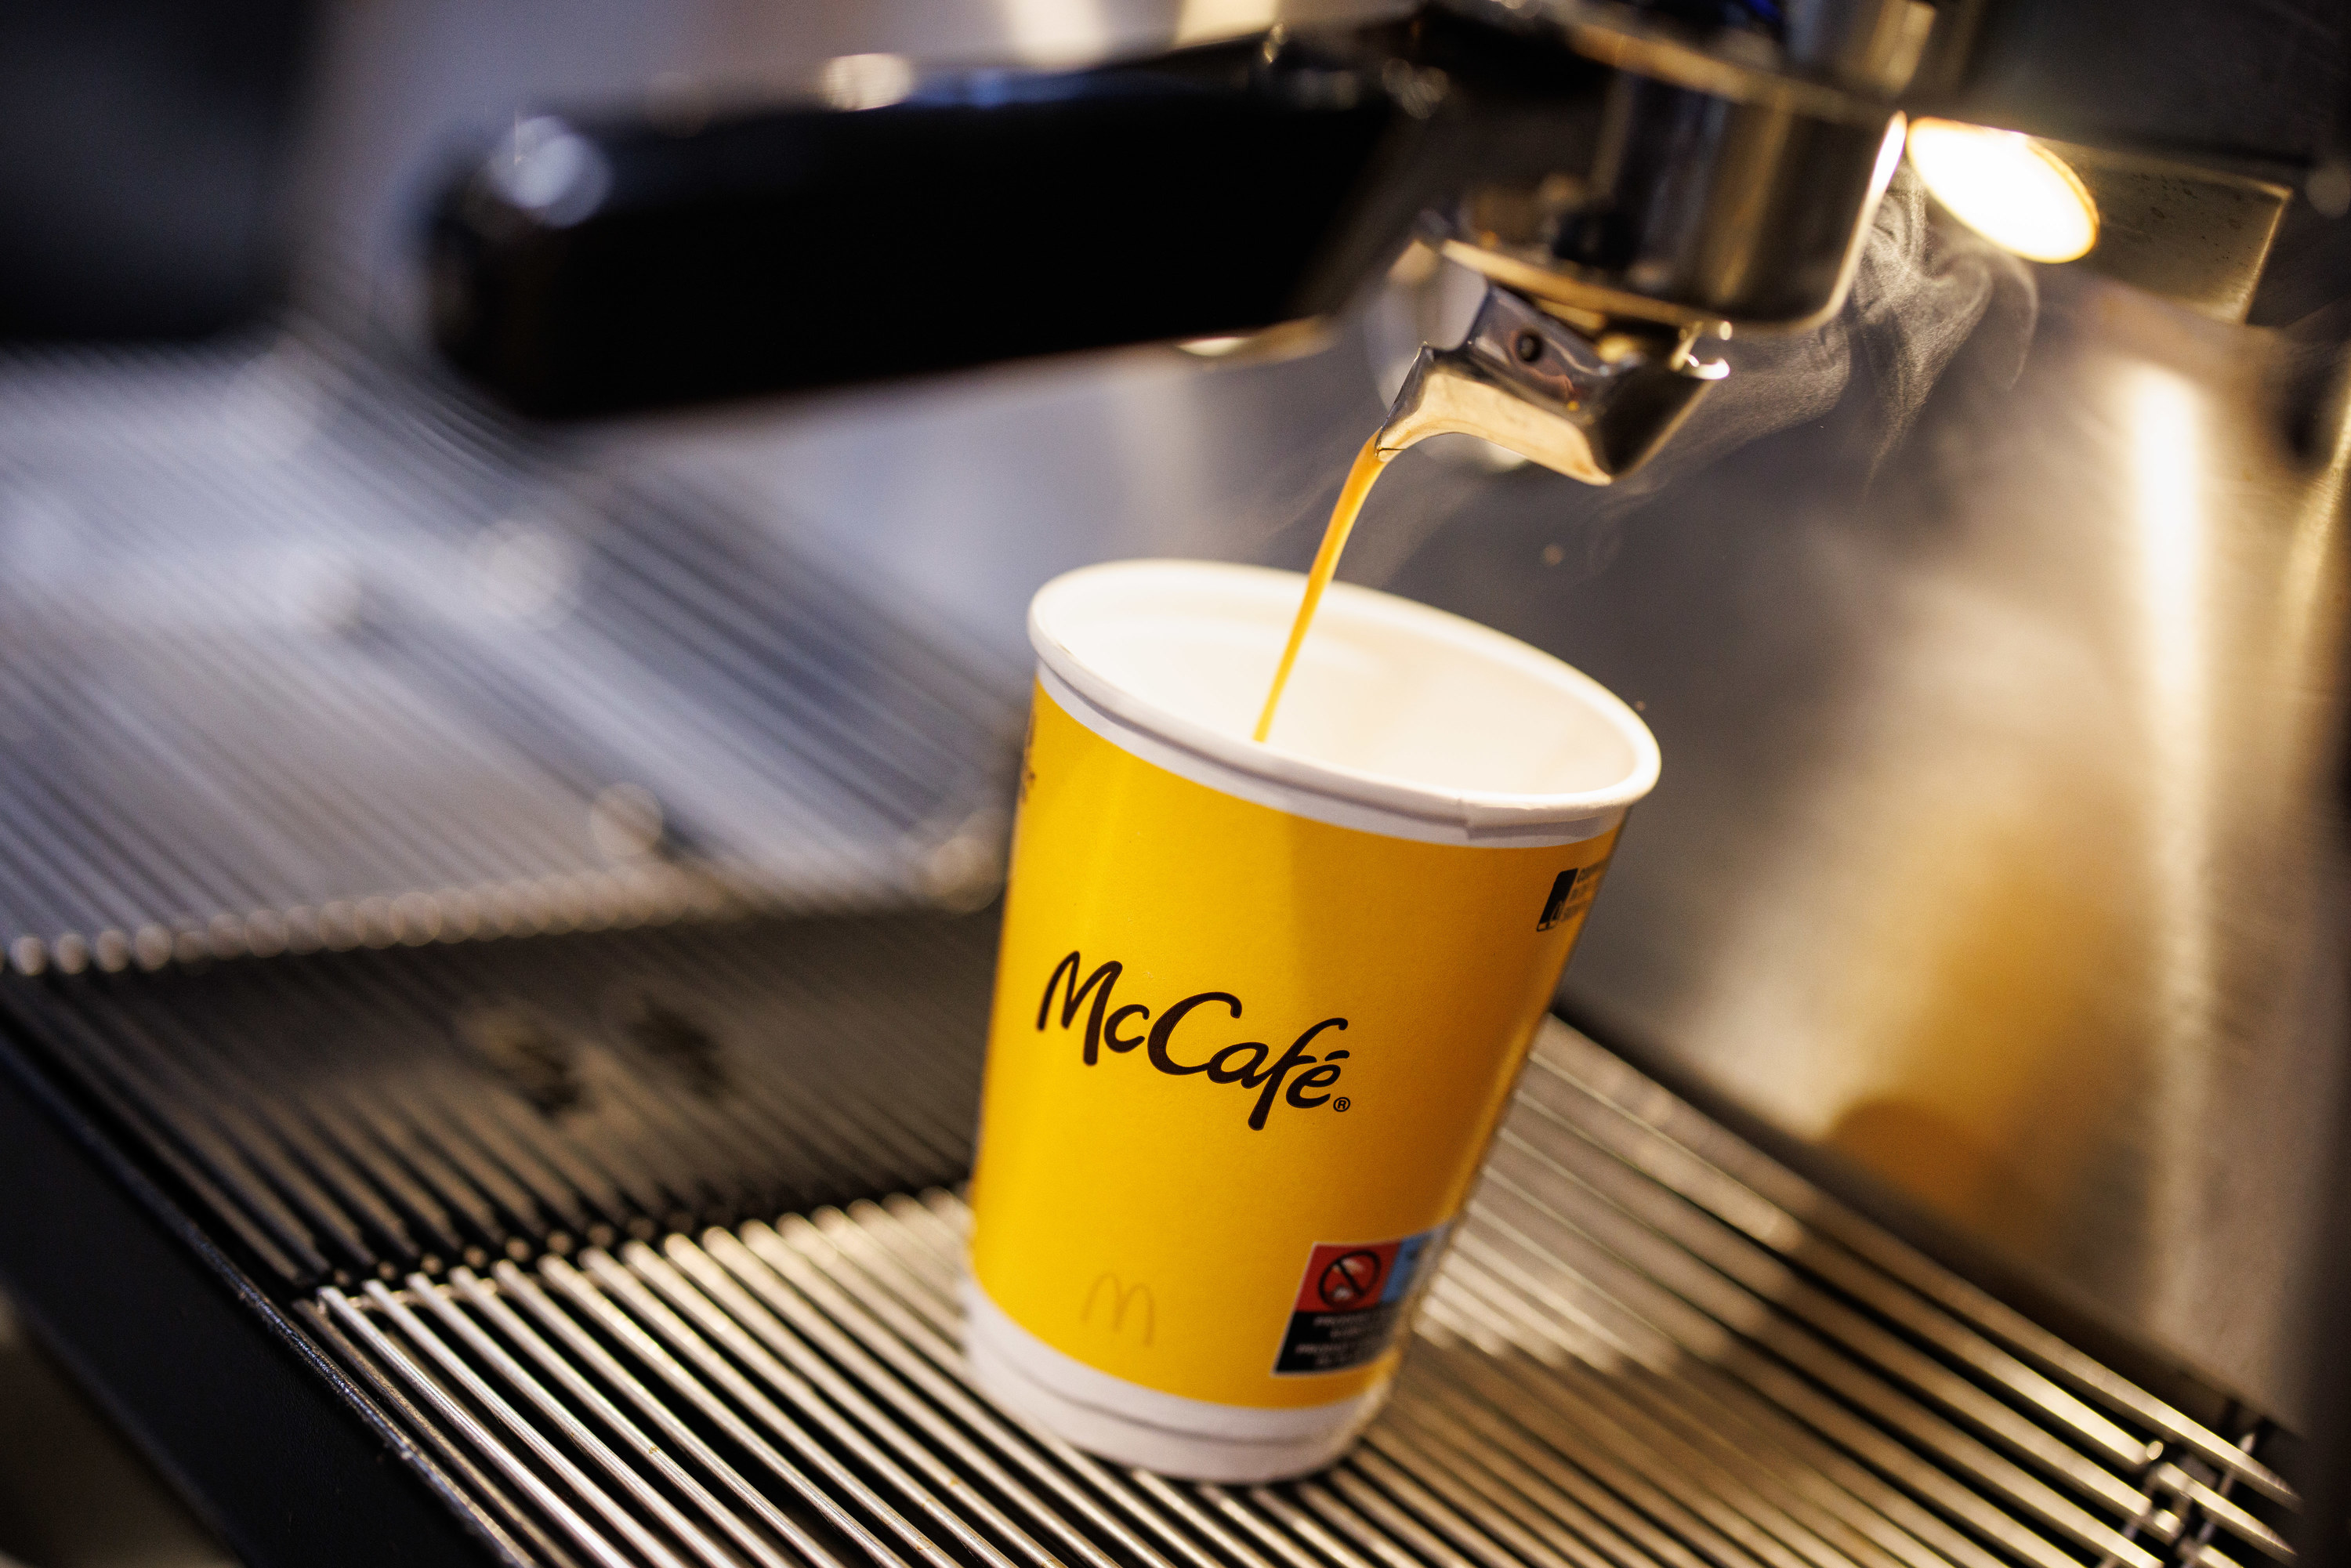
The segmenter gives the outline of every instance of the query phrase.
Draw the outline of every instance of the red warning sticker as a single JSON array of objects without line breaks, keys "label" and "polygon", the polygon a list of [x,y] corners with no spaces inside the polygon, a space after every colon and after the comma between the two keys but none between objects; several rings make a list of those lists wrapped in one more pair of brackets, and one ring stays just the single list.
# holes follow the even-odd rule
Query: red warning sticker
[{"label": "red warning sticker", "polygon": [[1274,1371],[1277,1375],[1346,1371],[1375,1359],[1389,1348],[1402,1324],[1416,1284],[1434,1257],[1444,1226],[1416,1235],[1379,1242],[1319,1243],[1311,1249]]}]

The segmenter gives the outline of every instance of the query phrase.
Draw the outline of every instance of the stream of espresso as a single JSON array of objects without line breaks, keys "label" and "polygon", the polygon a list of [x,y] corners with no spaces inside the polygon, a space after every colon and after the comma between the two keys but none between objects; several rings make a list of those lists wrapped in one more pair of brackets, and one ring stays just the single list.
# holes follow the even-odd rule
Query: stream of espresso
[{"label": "stream of espresso", "polygon": [[1296,659],[1364,501],[1390,456],[1378,451],[1376,432],[1361,448],[1348,474],[1309,573],[1303,596],[1252,737],[1257,741],[1266,742]]}]

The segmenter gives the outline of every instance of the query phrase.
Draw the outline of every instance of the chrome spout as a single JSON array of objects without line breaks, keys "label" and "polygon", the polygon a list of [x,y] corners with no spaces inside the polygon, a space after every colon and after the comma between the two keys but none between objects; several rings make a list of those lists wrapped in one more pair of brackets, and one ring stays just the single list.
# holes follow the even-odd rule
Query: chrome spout
[{"label": "chrome spout", "polygon": [[1491,285],[1463,343],[1451,349],[1422,348],[1377,437],[1379,451],[1390,456],[1434,434],[1475,434],[1584,484],[1606,485],[1638,469],[1688,414],[1709,387],[1728,374],[1728,365],[1694,357],[1701,328],[1659,330],[1646,323],[1606,326],[1590,335],[1506,287]]}]

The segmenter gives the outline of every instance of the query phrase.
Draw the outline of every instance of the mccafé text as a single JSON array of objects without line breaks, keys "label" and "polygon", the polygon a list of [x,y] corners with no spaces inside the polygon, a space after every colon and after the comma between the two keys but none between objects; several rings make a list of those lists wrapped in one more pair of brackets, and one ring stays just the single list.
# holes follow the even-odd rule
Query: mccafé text
[{"label": "mccaf\u00e9 text", "polygon": [[1050,1023],[1057,994],[1061,998],[1060,1022],[1065,1032],[1074,1027],[1080,1009],[1089,1004],[1081,1061],[1089,1068],[1099,1064],[1103,1049],[1122,1054],[1143,1049],[1152,1068],[1172,1077],[1204,1076],[1209,1082],[1257,1092],[1247,1123],[1253,1131],[1263,1131],[1277,1102],[1304,1111],[1329,1103],[1350,1051],[1332,1049],[1318,1058],[1310,1048],[1325,1030],[1345,1030],[1349,1021],[1343,1017],[1326,1018],[1307,1027],[1278,1057],[1265,1041],[1245,1040],[1223,1045],[1203,1055],[1202,1027],[1186,1021],[1195,1010],[1207,1009],[1203,1021],[1220,1011],[1233,1020],[1241,1018],[1244,1005],[1235,994],[1217,989],[1195,993],[1170,1003],[1155,1017],[1145,1003],[1116,1003],[1113,994],[1123,966],[1113,959],[1085,972],[1078,951],[1072,950],[1056,965],[1045,985],[1036,1024],[1041,1033]]}]

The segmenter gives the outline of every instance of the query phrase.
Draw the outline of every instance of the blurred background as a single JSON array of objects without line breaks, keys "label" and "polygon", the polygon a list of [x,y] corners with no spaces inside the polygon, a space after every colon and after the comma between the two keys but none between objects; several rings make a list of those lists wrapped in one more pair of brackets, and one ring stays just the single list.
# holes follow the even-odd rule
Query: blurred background
[{"label": "blurred background", "polygon": [[[132,974],[256,957],[810,912],[986,909],[999,880],[1027,683],[1026,599],[1052,574],[1102,559],[1160,554],[1305,565],[1350,455],[1380,419],[1417,343],[1461,333],[1478,290],[1424,253],[1278,355],[1133,348],[832,392],[567,424],[521,418],[449,369],[431,346],[426,220],[454,180],[542,112],[620,113],[684,125],[841,91],[842,57],[1056,67],[1252,30],[1272,15],[1252,0],[678,0],[93,3],[0,7],[0,937],[19,977]],[[2206,1422],[2306,1429],[2346,1046],[2344,360],[2351,292],[2338,103],[2249,78],[2196,88],[2266,104],[2313,152],[2260,285],[2219,306],[2009,254],[1952,220],[1907,168],[1895,177],[1843,314],[1819,331],[1725,344],[1733,376],[1650,470],[1594,490],[1458,438],[1403,458],[1374,498],[1343,574],[1477,618],[1572,660],[1640,707],[1664,747],[1665,782],[1636,815],[1561,998],[1568,1019],[1751,1140]],[[0,1547],[36,1567],[222,1560],[19,1328],[0,1329]],[[2314,6],[2279,25],[2314,60],[2344,57],[2344,18]],[[914,318],[987,311],[945,271]]]}]

